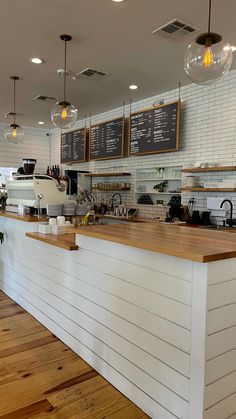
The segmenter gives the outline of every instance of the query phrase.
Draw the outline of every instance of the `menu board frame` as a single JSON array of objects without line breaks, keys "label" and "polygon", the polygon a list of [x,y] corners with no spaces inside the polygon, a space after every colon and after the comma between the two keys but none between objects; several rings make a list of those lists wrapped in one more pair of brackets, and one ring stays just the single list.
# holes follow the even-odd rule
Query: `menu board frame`
[{"label": "menu board frame", "polygon": [[[121,116],[110,120],[108,120],[104,121],[90,126],[89,131],[89,161],[90,161],[111,160],[121,158],[125,157],[124,156],[124,149],[125,131],[125,117],[123,116]],[[122,122],[122,146],[121,155],[112,157],[111,156],[107,157],[103,157],[91,158],[90,155],[91,134],[91,128],[99,126],[112,122],[119,121],[117,120],[121,120]]]},{"label": "menu board frame", "polygon": [[[64,132],[61,133],[60,153],[60,160],[61,164],[65,164],[69,163],[73,164],[86,162],[86,144],[87,132],[87,128],[85,127],[83,128],[79,128],[75,130]],[[84,133],[84,159],[82,160],[62,160],[62,135],[70,134],[79,131],[83,131]]]},{"label": "menu board frame", "polygon": [[[165,104],[161,104],[157,106],[145,109],[140,110],[134,113],[131,113],[129,117],[129,134],[128,149],[128,153],[129,157],[133,157],[142,155],[157,154],[178,151],[179,149],[179,141],[180,121],[181,100],[180,99]],[[163,108],[170,105],[174,105],[172,104],[177,104],[177,116],[176,137],[176,147],[171,149],[165,149],[158,151],[148,151],[144,152],[132,153],[130,152],[131,144],[131,117],[140,113],[153,111],[159,108]]]}]

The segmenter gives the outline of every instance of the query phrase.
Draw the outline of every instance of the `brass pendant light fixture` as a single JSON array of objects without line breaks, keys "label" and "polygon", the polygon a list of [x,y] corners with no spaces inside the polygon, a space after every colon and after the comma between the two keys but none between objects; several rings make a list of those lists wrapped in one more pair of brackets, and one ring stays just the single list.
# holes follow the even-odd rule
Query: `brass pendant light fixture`
[{"label": "brass pendant light fixture", "polygon": [[201,34],[189,45],[185,55],[184,64],[184,68],[190,80],[197,84],[208,84],[213,83],[218,80],[229,71],[232,61],[232,52],[230,44],[224,41],[223,40],[221,35],[217,33],[211,32],[211,16],[212,0],[209,0],[208,21],[208,32]]},{"label": "brass pendant light fixture", "polygon": [[67,44],[72,38],[70,35],[64,34],[59,37],[64,43],[65,47],[64,52],[64,70],[63,74],[64,78],[64,95],[62,101],[56,103],[51,112],[51,119],[54,125],[62,129],[71,128],[75,123],[77,119],[77,115],[78,111],[71,103],[66,100],[66,89],[67,67]]},{"label": "brass pendant light fixture", "polygon": [[7,140],[8,142],[12,143],[17,144],[22,142],[24,137],[24,132],[22,128],[17,124],[16,123],[16,81],[18,81],[20,77],[16,76],[11,76],[10,79],[13,80],[14,89],[13,98],[13,113],[12,111],[13,119],[13,124],[12,124],[4,130],[4,136]]}]

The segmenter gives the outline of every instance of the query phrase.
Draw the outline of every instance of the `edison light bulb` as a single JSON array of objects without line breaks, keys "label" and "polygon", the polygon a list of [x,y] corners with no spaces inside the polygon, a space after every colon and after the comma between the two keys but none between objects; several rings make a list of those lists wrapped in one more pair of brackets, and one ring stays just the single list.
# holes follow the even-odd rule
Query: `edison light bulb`
[{"label": "edison light bulb", "polygon": [[64,107],[61,113],[61,117],[64,121],[66,119],[68,115],[67,110],[66,106],[65,109]]},{"label": "edison light bulb", "polygon": [[17,134],[16,128],[14,128],[12,132],[12,137],[15,138],[16,138]]},{"label": "edison light bulb", "polygon": [[214,83],[229,71],[232,61],[232,52],[229,44],[221,39],[221,37],[216,34],[202,34],[188,46],[185,56],[184,65],[185,70],[190,80],[195,83],[200,84],[207,84]]},{"label": "edison light bulb", "polygon": [[17,144],[22,142],[24,137],[24,132],[22,128],[18,125],[14,123],[7,127],[6,128],[4,131],[4,135],[7,141],[14,144]]},{"label": "edison light bulb", "polygon": [[76,108],[68,102],[62,101],[57,103],[54,107],[51,112],[51,119],[54,125],[62,129],[69,128],[73,126],[77,119],[77,114],[78,112]]},{"label": "edison light bulb", "polygon": [[211,50],[211,46],[207,46],[206,45],[205,50],[203,61],[203,64],[205,68],[207,68],[211,66],[213,62],[213,55]]}]

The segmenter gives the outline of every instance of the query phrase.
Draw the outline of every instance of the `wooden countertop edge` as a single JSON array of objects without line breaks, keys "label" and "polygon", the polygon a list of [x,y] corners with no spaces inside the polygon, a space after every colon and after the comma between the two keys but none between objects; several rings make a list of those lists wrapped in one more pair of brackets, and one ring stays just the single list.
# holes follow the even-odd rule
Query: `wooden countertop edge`
[{"label": "wooden countertop edge", "polygon": [[[78,250],[78,245],[72,244],[67,243],[69,242],[64,241],[61,239],[62,235],[60,235],[60,238],[57,238],[57,235],[48,234],[38,233],[32,233],[28,232],[30,233],[25,233],[26,236],[33,239],[61,248],[65,250],[71,251]],[[64,235],[67,236],[69,235]]]},{"label": "wooden countertop edge", "polygon": [[39,222],[46,221],[49,219],[46,217],[42,217],[39,219],[35,216],[27,215],[23,216],[19,216],[19,215],[15,213],[5,212],[0,212],[0,216],[7,218],[12,219],[19,221],[28,222]]},{"label": "wooden countertop edge", "polygon": [[225,250],[221,251],[213,250],[209,250],[209,253],[205,252],[205,254],[201,253],[197,251],[185,252],[183,250],[179,250],[178,247],[174,248],[170,248],[166,246],[156,245],[157,243],[143,242],[135,238],[130,238],[119,237],[119,234],[115,235],[110,235],[109,232],[96,232],[96,230],[86,230],[86,227],[80,227],[72,229],[72,232],[76,234],[112,242],[125,245],[132,247],[155,252],[195,262],[205,263],[228,259],[236,257],[236,244],[235,246],[235,250]]},{"label": "wooden countertop edge", "polygon": [[[108,241],[133,247],[137,248],[167,255],[181,258],[204,263],[207,262],[222,259],[222,256],[218,259],[213,259],[213,256],[203,256],[191,254],[191,257],[187,255],[183,255],[183,252],[173,251],[164,247],[162,249],[161,247],[157,249],[156,247],[146,243],[142,243],[128,239],[114,238],[109,237],[105,234],[101,234],[94,232],[92,233],[81,229],[76,232],[76,234]],[[236,251],[235,254],[236,257]]]},{"label": "wooden countertop edge", "polygon": [[140,217],[128,217],[130,218],[120,216],[116,216],[109,214],[96,214],[99,218],[110,219],[120,221],[136,223],[153,223],[160,222],[160,219],[155,219]]}]

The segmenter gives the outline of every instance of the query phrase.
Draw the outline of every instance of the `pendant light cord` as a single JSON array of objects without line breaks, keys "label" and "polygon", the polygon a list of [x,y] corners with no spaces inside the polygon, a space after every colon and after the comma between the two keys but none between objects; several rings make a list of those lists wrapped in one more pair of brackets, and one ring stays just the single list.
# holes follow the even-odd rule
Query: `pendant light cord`
[{"label": "pendant light cord", "polygon": [[14,77],[13,81],[14,83],[13,87],[14,85],[13,98],[13,111],[14,113],[13,120],[15,126],[16,107],[16,102],[15,95],[16,97],[15,92],[15,86],[16,80]]},{"label": "pendant light cord", "polygon": [[65,41],[65,45],[64,58],[64,103],[66,100],[66,85],[67,69],[67,41]]},{"label": "pendant light cord", "polygon": [[211,12],[212,4],[212,0],[209,0],[209,8],[208,23],[208,33],[210,33],[211,21]]}]

